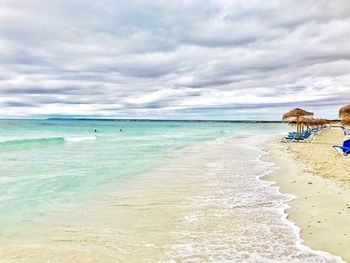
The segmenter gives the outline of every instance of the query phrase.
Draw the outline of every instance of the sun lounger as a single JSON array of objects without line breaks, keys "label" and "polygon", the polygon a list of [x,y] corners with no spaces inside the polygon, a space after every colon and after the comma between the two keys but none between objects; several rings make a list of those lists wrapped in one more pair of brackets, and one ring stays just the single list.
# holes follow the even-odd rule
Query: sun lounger
[{"label": "sun lounger", "polygon": [[301,134],[297,134],[299,133],[293,132],[289,133],[288,136],[283,138],[283,141],[288,143],[296,141],[309,141],[310,138],[312,138],[312,133],[309,131],[305,131]]},{"label": "sun lounger", "polygon": [[344,157],[350,156],[350,139],[348,139],[343,142],[343,146],[337,146],[335,145],[332,147]]},{"label": "sun lounger", "polygon": [[342,130],[343,128],[344,136],[349,136],[350,134],[350,129],[347,125],[347,127],[343,126],[341,126]]}]

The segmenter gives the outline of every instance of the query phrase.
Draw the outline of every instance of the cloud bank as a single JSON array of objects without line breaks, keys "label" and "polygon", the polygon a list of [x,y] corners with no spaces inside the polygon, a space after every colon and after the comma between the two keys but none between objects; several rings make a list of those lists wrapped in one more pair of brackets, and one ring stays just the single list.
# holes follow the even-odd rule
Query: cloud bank
[{"label": "cloud bank", "polygon": [[339,107],[350,102],[350,6],[347,0],[268,1],[240,0],[235,1],[225,0],[208,1],[198,0],[157,1],[135,0],[128,1],[102,0],[89,1],[77,0],[46,1],[32,0],[0,0],[0,117],[35,117],[70,116],[125,118],[238,119],[280,119],[282,113],[293,107],[303,107],[325,117],[335,118]]}]

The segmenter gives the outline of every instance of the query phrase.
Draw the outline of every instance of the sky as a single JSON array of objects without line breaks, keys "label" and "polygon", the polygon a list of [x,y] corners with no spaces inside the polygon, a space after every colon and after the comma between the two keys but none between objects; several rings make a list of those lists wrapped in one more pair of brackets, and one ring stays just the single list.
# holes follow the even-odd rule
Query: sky
[{"label": "sky", "polygon": [[166,0],[128,0],[67,0],[53,1],[31,0],[0,0],[0,118],[32,118],[65,117],[173,119],[280,120],[283,113],[297,106],[315,112],[315,117],[337,118],[338,108],[350,102],[350,2],[346,0],[265,1],[243,0]]}]

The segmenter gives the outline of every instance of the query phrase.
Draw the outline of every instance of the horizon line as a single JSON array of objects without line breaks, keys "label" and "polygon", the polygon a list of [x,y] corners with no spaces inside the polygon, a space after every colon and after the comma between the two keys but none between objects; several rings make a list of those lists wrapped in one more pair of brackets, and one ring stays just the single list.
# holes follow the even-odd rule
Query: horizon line
[{"label": "horizon line", "polygon": [[51,117],[47,118],[0,118],[0,120],[45,120],[52,121],[56,120],[67,121],[118,121],[162,121],[166,122],[167,121],[190,122],[226,122],[249,123],[281,123],[284,121],[280,120],[262,120],[250,119],[238,120],[232,119],[234,120],[225,120],[217,119],[219,120],[211,119],[161,119],[139,118],[101,118],[79,117],[77,118],[73,117]]}]

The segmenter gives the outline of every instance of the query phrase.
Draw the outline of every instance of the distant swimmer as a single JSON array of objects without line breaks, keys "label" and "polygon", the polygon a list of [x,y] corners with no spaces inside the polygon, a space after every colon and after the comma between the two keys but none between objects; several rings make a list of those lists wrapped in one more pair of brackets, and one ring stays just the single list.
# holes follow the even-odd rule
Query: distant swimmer
[{"label": "distant swimmer", "polygon": [[120,129],[120,132],[122,132],[122,129]]},{"label": "distant swimmer", "polygon": [[97,129],[95,129],[94,132],[97,133]]}]

